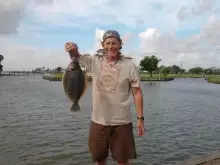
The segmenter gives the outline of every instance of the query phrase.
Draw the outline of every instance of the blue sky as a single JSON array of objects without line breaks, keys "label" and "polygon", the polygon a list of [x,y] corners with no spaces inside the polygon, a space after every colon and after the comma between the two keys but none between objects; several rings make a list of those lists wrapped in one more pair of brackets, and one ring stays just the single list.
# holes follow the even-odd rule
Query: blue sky
[{"label": "blue sky", "polygon": [[[73,41],[78,44],[81,52],[94,52],[98,47],[101,36],[105,30],[111,29],[118,30],[124,40],[124,45],[123,50],[127,55],[135,57],[135,61],[137,65],[143,56],[153,54],[163,59],[162,64],[167,65],[178,64],[182,61],[187,60],[184,62],[186,68],[193,67],[196,63],[206,67],[213,65],[217,66],[216,60],[220,43],[212,36],[219,36],[217,29],[219,26],[219,17],[220,1],[208,0],[193,1],[191,0],[182,1],[166,0],[122,0],[118,1],[114,0],[99,0],[95,1],[83,0],[74,0],[76,1],[66,0],[61,1],[53,0],[44,1],[30,0],[17,0],[16,3],[10,3],[6,0],[3,0],[3,4],[0,8],[0,23],[5,25],[0,30],[0,42],[2,46],[2,54],[8,54],[4,61],[4,68],[9,69],[28,69],[39,66],[55,67],[59,65],[64,67],[69,60],[60,55],[65,54],[64,49],[64,44],[68,41]],[[204,40],[209,42],[206,50],[204,45],[200,43]],[[15,60],[15,54],[12,53],[12,47],[16,52],[16,63]],[[209,49],[215,51],[210,54]],[[27,63],[27,60],[34,62]]]}]

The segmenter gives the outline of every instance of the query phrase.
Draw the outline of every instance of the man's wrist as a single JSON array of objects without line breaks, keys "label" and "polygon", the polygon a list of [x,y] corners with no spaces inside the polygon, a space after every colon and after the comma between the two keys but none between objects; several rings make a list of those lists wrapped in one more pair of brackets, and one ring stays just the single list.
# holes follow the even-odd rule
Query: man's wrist
[{"label": "man's wrist", "polygon": [[137,120],[144,120],[144,116],[139,116],[138,115]]},{"label": "man's wrist", "polygon": [[71,57],[75,57],[75,58],[80,56],[80,52],[79,54],[78,50],[73,50],[69,51],[69,53]]}]

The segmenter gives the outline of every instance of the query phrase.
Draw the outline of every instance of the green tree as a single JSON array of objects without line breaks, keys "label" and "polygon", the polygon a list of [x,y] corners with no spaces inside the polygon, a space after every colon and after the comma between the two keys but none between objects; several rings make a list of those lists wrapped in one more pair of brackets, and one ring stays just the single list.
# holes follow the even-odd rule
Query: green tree
[{"label": "green tree", "polygon": [[159,68],[159,72],[161,72],[166,78],[167,74],[171,73],[170,72],[169,68],[163,65],[162,64]]},{"label": "green tree", "polygon": [[195,68],[191,68],[189,71],[190,73],[195,74],[200,74],[204,73],[204,69],[200,67],[193,67]]},{"label": "green tree", "polygon": [[165,67],[166,66],[162,65],[158,67],[158,73],[161,73],[164,69]]},{"label": "green tree", "polygon": [[171,72],[175,74],[177,74],[181,72],[181,68],[180,67],[176,65],[172,65],[171,68],[172,71]]},{"label": "green tree", "polygon": [[61,72],[62,70],[62,68],[61,67],[57,67],[55,70],[58,72]]},{"label": "green tree", "polygon": [[160,61],[156,56],[152,55],[153,56],[145,56],[140,62],[140,67],[142,71],[148,71],[150,75],[150,77],[152,77],[152,73],[157,70],[158,66],[158,64]]},{"label": "green tree", "polygon": [[207,74],[212,74],[213,71],[212,68],[208,68],[204,70],[204,73]]},{"label": "green tree", "polygon": [[165,67],[162,71],[162,72],[166,78],[167,74],[171,73],[170,72],[170,67]]},{"label": "green tree", "polygon": [[180,69],[182,70],[179,72],[183,73],[187,70],[183,69]]}]

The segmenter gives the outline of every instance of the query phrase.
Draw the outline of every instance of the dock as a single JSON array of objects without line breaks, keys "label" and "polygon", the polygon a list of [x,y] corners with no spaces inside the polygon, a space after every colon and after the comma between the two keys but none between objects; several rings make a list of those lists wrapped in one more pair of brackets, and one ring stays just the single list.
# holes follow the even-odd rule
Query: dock
[{"label": "dock", "polygon": [[35,76],[36,73],[31,71],[8,71],[7,72],[3,72],[2,71],[1,76]]},{"label": "dock", "polygon": [[196,157],[192,158],[189,160],[183,162],[180,164],[176,164],[179,165],[220,165],[220,151],[215,151],[217,152],[213,152],[212,154],[200,157]]}]

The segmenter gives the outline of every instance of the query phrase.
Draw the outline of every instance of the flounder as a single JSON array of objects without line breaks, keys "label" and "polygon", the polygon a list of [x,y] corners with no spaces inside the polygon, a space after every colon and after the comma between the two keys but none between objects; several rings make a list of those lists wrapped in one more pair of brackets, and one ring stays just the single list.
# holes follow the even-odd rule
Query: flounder
[{"label": "flounder", "polygon": [[72,105],[70,109],[72,111],[79,111],[81,110],[79,105],[78,103],[80,99],[85,92],[87,88],[86,76],[84,74],[77,59],[73,59],[73,60],[71,63],[71,68],[73,69],[66,69],[63,75],[62,80],[64,91],[67,96],[72,103]]}]

